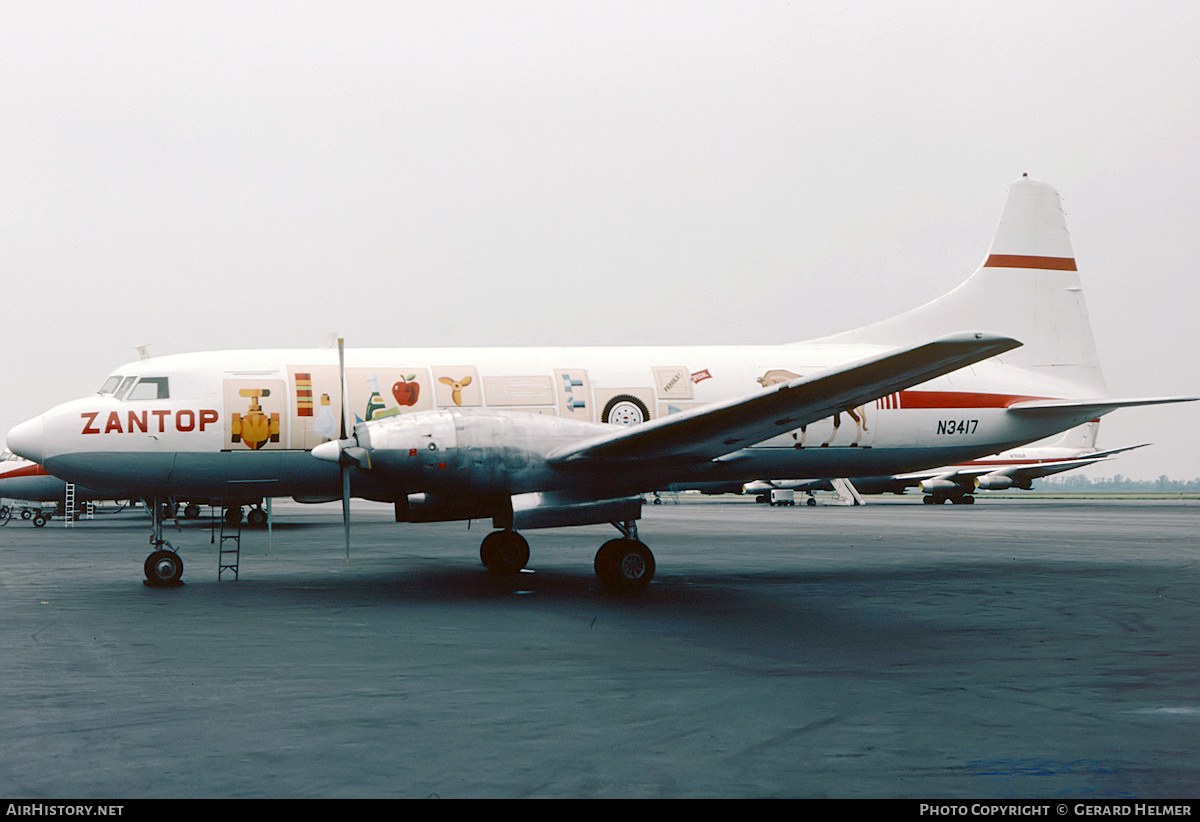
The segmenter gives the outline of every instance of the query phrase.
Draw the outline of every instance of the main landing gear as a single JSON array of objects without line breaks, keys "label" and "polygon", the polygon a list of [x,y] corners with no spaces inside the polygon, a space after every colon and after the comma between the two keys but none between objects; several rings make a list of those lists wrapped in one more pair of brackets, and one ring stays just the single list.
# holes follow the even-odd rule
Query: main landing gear
[{"label": "main landing gear", "polygon": [[491,533],[483,540],[480,549],[481,560],[486,568],[496,574],[515,574],[525,568],[530,556],[528,543],[520,534],[512,530],[499,530]]},{"label": "main landing gear", "polygon": [[974,496],[965,493],[951,495],[939,494],[930,494],[923,497],[923,503],[929,505],[936,505],[943,504],[948,501],[957,505],[962,504],[969,505],[975,502]]},{"label": "main landing gear", "polygon": [[[656,567],[653,553],[638,540],[635,521],[628,520],[612,523],[622,534],[621,538],[609,540],[602,545],[595,556],[594,570],[601,583],[611,589],[623,591],[636,591],[648,586],[654,575]],[[481,559],[485,567],[496,574],[516,574],[526,566],[530,555],[528,542],[514,530],[498,530],[485,537],[480,548]]]},{"label": "main landing gear", "polygon": [[[597,576],[604,585],[616,590],[629,591],[639,590],[648,586],[654,575],[656,568],[654,557],[650,550],[636,538],[636,529],[623,538],[606,541],[599,549],[594,560],[594,569]],[[625,530],[618,524],[618,530]]]}]

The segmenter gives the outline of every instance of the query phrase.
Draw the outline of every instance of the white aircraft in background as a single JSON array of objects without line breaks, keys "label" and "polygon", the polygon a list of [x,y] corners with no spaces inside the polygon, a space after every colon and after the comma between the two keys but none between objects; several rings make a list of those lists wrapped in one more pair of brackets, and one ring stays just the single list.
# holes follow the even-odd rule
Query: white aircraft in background
[{"label": "white aircraft in background", "polygon": [[[972,504],[976,490],[1031,489],[1033,480],[1109,460],[1116,454],[1146,446],[1145,444],[1100,451],[1095,446],[1099,423],[1092,421],[1069,431],[1053,442],[1031,445],[959,464],[888,476],[846,478],[852,494],[902,494],[909,488],[919,488],[925,493],[924,504]],[[772,491],[808,492],[810,505],[816,503],[810,493],[820,490],[842,493],[846,490],[832,479],[810,480],[767,480],[746,484],[743,492],[757,495],[757,501],[768,502]]]},{"label": "white aircraft in background", "polygon": [[[1047,437],[1123,406],[1170,402],[1180,398],[1113,399],[1106,394],[1058,195],[1049,185],[1023,177],[1013,184],[987,260],[964,284],[938,300],[890,320],[806,343],[713,347],[405,349],[224,351],[140,359],[117,369],[97,394],[58,406],[10,431],[8,447],[70,482],[124,490],[147,499],[200,498],[238,505],[284,495],[309,501],[341,499],[349,552],[349,499],[355,497],[392,502],[398,522],[491,518],[496,529],[482,541],[481,556],[488,569],[511,573],[525,567],[530,553],[521,529],[611,522],[622,534],[599,549],[593,566],[602,582],[637,589],[654,576],[654,556],[636,537],[643,493],[677,484],[742,483],[766,476],[876,476],[962,462]],[[156,519],[155,550],[144,564],[149,583],[174,583],[183,561],[164,545]]]},{"label": "white aircraft in background", "polygon": [[[53,502],[65,509],[68,499],[66,482],[50,474],[40,465],[5,450],[0,452],[0,500],[31,503]],[[78,503],[96,502],[114,498],[86,488],[76,487],[73,491],[71,502]],[[31,519],[36,527],[43,527],[50,517],[38,506],[33,508],[25,508],[21,514],[22,518]],[[5,504],[0,507],[0,514],[7,516],[13,507]]]},{"label": "white aircraft in background", "polygon": [[[4,450],[0,454],[0,499],[40,503],[53,502],[64,513],[73,504],[77,507],[86,503],[121,501],[129,500],[131,496],[114,491],[104,491],[71,484],[45,470],[41,465]],[[200,516],[202,506],[194,501],[185,501],[182,514],[185,519],[193,519]],[[252,509],[247,519],[250,525],[265,525],[265,513],[260,509]],[[176,505],[171,504],[162,509],[163,516],[175,516]],[[230,515],[234,523],[240,518],[243,512],[239,509]],[[46,524],[45,516],[39,521],[34,515],[34,524],[40,527]]]}]

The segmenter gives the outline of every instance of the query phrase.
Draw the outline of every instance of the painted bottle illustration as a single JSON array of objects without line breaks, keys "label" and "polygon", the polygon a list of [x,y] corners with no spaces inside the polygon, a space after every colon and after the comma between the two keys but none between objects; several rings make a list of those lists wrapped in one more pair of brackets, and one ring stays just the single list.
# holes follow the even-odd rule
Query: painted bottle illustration
[{"label": "painted bottle illustration", "polygon": [[377,374],[371,374],[370,378],[371,390],[371,394],[366,407],[365,416],[365,420],[369,421],[375,418],[380,411],[384,410],[385,406],[379,388]]}]

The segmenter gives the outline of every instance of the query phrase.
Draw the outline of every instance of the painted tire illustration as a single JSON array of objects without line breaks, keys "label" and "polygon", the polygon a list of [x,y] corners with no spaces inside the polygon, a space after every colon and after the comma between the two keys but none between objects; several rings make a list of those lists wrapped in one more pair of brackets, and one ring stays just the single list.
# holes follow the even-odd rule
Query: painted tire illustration
[{"label": "painted tire illustration", "polygon": [[649,413],[644,403],[637,398],[627,395],[617,395],[608,401],[603,410],[601,420],[606,423],[628,425],[639,424],[649,419]]}]

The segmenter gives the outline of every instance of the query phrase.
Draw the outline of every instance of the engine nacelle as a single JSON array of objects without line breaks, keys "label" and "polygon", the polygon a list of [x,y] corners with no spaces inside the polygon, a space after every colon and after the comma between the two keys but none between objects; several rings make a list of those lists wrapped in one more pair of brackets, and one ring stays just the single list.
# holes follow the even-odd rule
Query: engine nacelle
[{"label": "engine nacelle", "polygon": [[976,487],[982,490],[1001,490],[1010,488],[1014,486],[1014,481],[1010,476],[999,474],[988,474],[976,478],[975,483]]},{"label": "engine nacelle", "polygon": [[921,490],[928,493],[937,492],[947,492],[962,491],[963,487],[953,480],[938,478],[931,479],[922,481],[919,486]]},{"label": "engine nacelle", "polygon": [[[371,466],[367,472],[373,482],[385,484],[399,493],[425,492],[435,498],[498,498],[547,486],[547,456],[562,445],[612,430],[606,426],[529,413],[466,409],[445,409],[386,417],[356,426],[355,433],[358,444],[369,452]],[[433,504],[427,501],[414,503],[414,511]],[[438,508],[450,503],[440,502]]]}]

